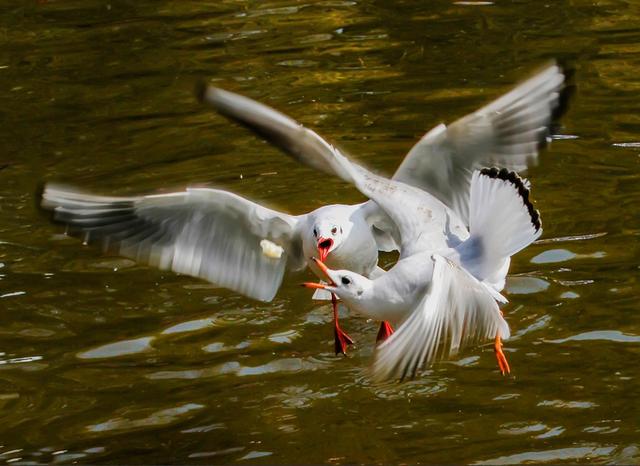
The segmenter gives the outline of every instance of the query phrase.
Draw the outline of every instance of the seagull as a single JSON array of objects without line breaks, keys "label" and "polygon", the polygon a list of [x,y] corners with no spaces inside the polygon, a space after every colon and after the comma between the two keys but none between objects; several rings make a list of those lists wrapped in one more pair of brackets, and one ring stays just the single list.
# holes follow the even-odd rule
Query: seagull
[{"label": "seagull", "polygon": [[[371,201],[354,205],[328,205],[303,215],[292,215],[275,210],[222,189],[192,188],[167,194],[126,197],[99,196],[50,182],[43,188],[41,206],[52,213],[55,221],[66,224],[68,233],[80,235],[85,243],[98,242],[107,251],[153,266],[200,278],[258,300],[271,301],[279,288],[286,270],[298,270],[308,267],[318,276],[324,277],[322,270],[310,257],[317,255],[328,267],[349,269],[372,279],[384,275],[384,270],[377,266],[378,250],[389,251],[398,248],[396,228],[384,211]],[[565,74],[558,65],[552,64],[487,106],[447,126],[439,125],[427,133],[410,151],[393,178],[430,191],[460,215],[450,228],[465,229],[465,192],[469,191],[471,171],[478,166],[493,165],[522,170],[537,157],[540,143],[544,142],[551,122],[563,107]],[[333,152],[333,147],[318,135],[275,110],[245,97],[215,88],[204,87],[199,96],[223,114],[244,124],[288,151]],[[331,293],[334,317],[334,339],[336,353],[344,353],[353,340],[341,329],[338,320],[336,295]],[[441,218],[423,235],[432,237],[433,246],[445,246],[440,224],[445,219]],[[383,322],[378,336],[382,341],[391,334],[392,328]]]},{"label": "seagull", "polygon": [[503,375],[511,371],[502,349],[502,340],[510,337],[509,328],[497,304],[508,302],[491,283],[497,274],[505,274],[510,257],[537,239],[542,232],[539,214],[530,203],[528,185],[514,172],[494,168],[475,171],[472,176],[469,209],[469,232],[465,238],[447,228],[442,232],[450,243],[449,247],[434,250],[422,235],[423,230],[431,228],[431,217],[449,213],[444,205],[438,207],[430,194],[405,184],[380,177],[349,161],[336,151],[331,164],[340,177],[353,183],[360,191],[378,204],[397,225],[400,237],[400,259],[385,275],[373,280],[348,270],[332,270],[315,259],[329,283],[304,283],[308,288],[323,289],[335,294],[352,310],[374,319],[389,321],[399,326],[395,332],[377,346],[372,370],[375,380],[413,377],[424,366],[455,353],[465,345],[495,337],[494,348],[499,368]]},{"label": "seagull", "polygon": [[[485,166],[497,166],[520,172],[535,162],[541,146],[545,143],[552,123],[564,112],[572,87],[566,85],[567,78],[562,68],[555,63],[551,63],[498,99],[449,125],[439,124],[423,136],[409,152],[392,179],[427,191],[452,211],[457,222],[452,228],[464,229],[469,223],[469,197],[473,170]],[[314,220],[301,229],[304,254],[307,258],[317,250],[320,260],[330,267],[351,270],[373,279],[384,274],[384,270],[377,266],[378,251],[398,250],[397,231],[386,212],[371,201],[354,205],[328,205],[309,214]],[[200,99],[227,117],[242,124],[294,157],[319,170],[330,173],[328,160],[337,149],[316,133],[270,107],[243,96],[216,87],[202,85],[198,91]],[[447,247],[441,231],[445,216],[423,225],[422,236],[430,240],[432,249]],[[333,309],[336,353],[346,353],[346,346],[354,341],[338,326],[336,293],[330,293]],[[389,322],[382,321],[377,340],[383,341],[394,332]],[[324,276],[317,263],[307,259],[307,265],[317,276]],[[327,299],[328,293],[320,288],[314,295],[314,299]],[[501,291],[506,273],[497,273],[501,280],[494,285]]]}]

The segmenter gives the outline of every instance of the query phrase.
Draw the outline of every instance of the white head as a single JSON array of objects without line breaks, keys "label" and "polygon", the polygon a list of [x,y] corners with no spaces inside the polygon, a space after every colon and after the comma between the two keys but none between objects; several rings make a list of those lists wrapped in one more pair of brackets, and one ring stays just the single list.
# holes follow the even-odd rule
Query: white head
[{"label": "white head", "polygon": [[345,270],[331,270],[322,262],[314,258],[315,263],[323,272],[329,281],[329,284],[307,282],[303,285],[309,288],[324,289],[335,294],[346,303],[351,305],[356,306],[364,300],[368,299],[370,295],[369,291],[372,289],[372,281],[369,279],[357,273]]},{"label": "white head", "polygon": [[325,261],[328,255],[333,251],[339,248],[349,235],[353,226],[353,222],[350,218],[351,210],[342,209],[341,206],[334,205],[323,207],[314,212],[312,225],[309,234],[311,244],[315,244],[317,248],[319,257],[321,261]]},{"label": "white head", "polygon": [[314,239],[316,243],[320,260],[324,261],[331,251],[332,251],[341,245],[344,236],[344,227],[332,219],[322,219],[315,222],[312,231]]}]

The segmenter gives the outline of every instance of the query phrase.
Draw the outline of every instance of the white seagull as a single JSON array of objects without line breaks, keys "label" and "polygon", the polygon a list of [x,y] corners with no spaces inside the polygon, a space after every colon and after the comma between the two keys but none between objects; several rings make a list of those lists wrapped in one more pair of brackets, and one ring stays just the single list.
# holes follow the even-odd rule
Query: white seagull
[{"label": "white seagull", "polygon": [[[348,269],[372,278],[384,273],[377,265],[378,250],[395,250],[398,234],[386,214],[373,202],[351,205],[328,205],[309,213],[295,216],[273,210],[224,190],[199,188],[161,195],[126,197],[95,196],[54,184],[46,184],[42,194],[42,208],[53,211],[55,220],[67,224],[69,232],[80,234],[86,242],[99,241],[108,251],[154,266],[201,278],[258,300],[269,301],[273,299],[281,283],[286,268],[297,270],[308,266],[319,276],[323,276],[321,269],[309,258],[317,254],[330,267]],[[544,141],[554,114],[560,109],[565,78],[560,66],[551,65],[494,102],[448,126],[438,125],[421,139],[411,150],[394,176],[398,180],[429,190],[458,213],[462,221],[452,228],[464,228],[471,172],[474,168],[491,164],[521,171],[537,156],[539,144]],[[244,123],[282,147],[298,155],[299,149],[331,153],[333,147],[317,135],[277,111],[239,95],[213,88],[203,89],[202,98],[226,115]],[[334,297],[334,329],[336,353],[344,353],[351,340],[339,327]],[[442,217],[433,226],[433,245],[443,244]],[[382,323],[380,335],[382,340],[392,332]]]},{"label": "white seagull", "polygon": [[434,250],[421,233],[431,229],[432,217],[442,215],[448,216],[446,207],[437,205],[429,194],[413,187],[377,176],[357,165],[351,163],[337,151],[329,163],[341,178],[351,182],[364,194],[377,203],[397,225],[400,237],[400,259],[387,273],[373,280],[348,270],[331,270],[316,260],[330,283],[304,283],[306,287],[323,289],[334,293],[351,309],[376,320],[385,320],[400,325],[395,332],[378,346],[372,368],[374,378],[378,380],[413,377],[418,370],[439,358],[455,353],[465,345],[495,337],[495,351],[500,370],[504,374],[510,371],[500,340],[509,338],[509,329],[497,304],[506,300],[493,286],[496,276],[506,275],[510,256],[524,248],[541,235],[540,216],[530,203],[528,186],[513,172],[492,168],[474,172],[471,184],[469,215],[469,231],[465,236],[446,227],[443,234],[451,246]]}]

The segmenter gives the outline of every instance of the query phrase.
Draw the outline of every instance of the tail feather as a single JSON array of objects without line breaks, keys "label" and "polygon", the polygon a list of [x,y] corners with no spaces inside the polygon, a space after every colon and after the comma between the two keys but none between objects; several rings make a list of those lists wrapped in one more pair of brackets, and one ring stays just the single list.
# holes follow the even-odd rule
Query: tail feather
[{"label": "tail feather", "polygon": [[457,247],[463,265],[478,279],[490,283],[498,290],[502,289],[510,257],[526,247],[542,234],[540,213],[534,208],[529,198],[529,184],[515,173],[504,169],[492,168],[474,172],[471,186],[469,227],[471,236]]}]

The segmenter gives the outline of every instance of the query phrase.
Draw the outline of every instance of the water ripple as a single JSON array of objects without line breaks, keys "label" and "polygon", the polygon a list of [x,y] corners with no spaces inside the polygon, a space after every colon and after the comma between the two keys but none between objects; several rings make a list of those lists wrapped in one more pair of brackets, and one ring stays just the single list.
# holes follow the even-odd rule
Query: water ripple
[{"label": "water ripple", "polygon": [[564,343],[570,341],[587,341],[602,340],[615,342],[634,343],[640,343],[640,336],[636,335],[628,334],[615,330],[598,330],[596,331],[591,331],[571,336],[566,338],[553,340],[544,340],[549,343]]},{"label": "water ripple", "polygon": [[206,406],[196,403],[188,403],[175,407],[157,411],[146,417],[135,419],[120,417],[115,418],[96,424],[87,426],[86,430],[94,433],[112,431],[132,430],[141,428],[165,426],[173,423],[183,418],[190,413],[201,409]]},{"label": "water ripple", "polygon": [[143,337],[138,339],[125,340],[100,346],[77,354],[77,357],[81,359],[90,359],[111,358],[138,354],[152,350],[151,344],[155,338],[153,337]]},{"label": "water ripple", "polygon": [[313,358],[285,358],[272,361],[262,365],[256,366],[244,366],[236,361],[231,361],[214,367],[202,369],[171,371],[159,371],[146,375],[147,379],[156,380],[179,379],[198,379],[230,374],[234,374],[241,377],[245,376],[264,375],[272,373],[290,373],[310,371],[314,371],[326,367],[327,363],[321,361]]},{"label": "water ripple", "polygon": [[590,409],[598,406],[597,404],[592,402],[586,401],[574,401],[552,400],[545,400],[538,403],[537,406],[546,407],[562,408],[571,409]]},{"label": "water ripple", "polygon": [[167,335],[188,332],[193,332],[202,330],[211,327],[215,326],[217,321],[215,317],[207,318],[184,322],[183,323],[177,324],[163,330],[160,334]]},{"label": "water ripple", "polygon": [[507,277],[506,290],[510,294],[518,295],[523,294],[530,294],[542,292],[549,288],[550,284],[549,282],[541,278],[536,277],[514,276]]},{"label": "water ripple", "polygon": [[493,465],[535,463],[550,462],[586,460],[592,460],[595,458],[606,457],[614,451],[616,447],[602,447],[594,445],[590,446],[583,446],[557,449],[532,451],[505,456],[498,457],[473,463],[479,465]]}]

